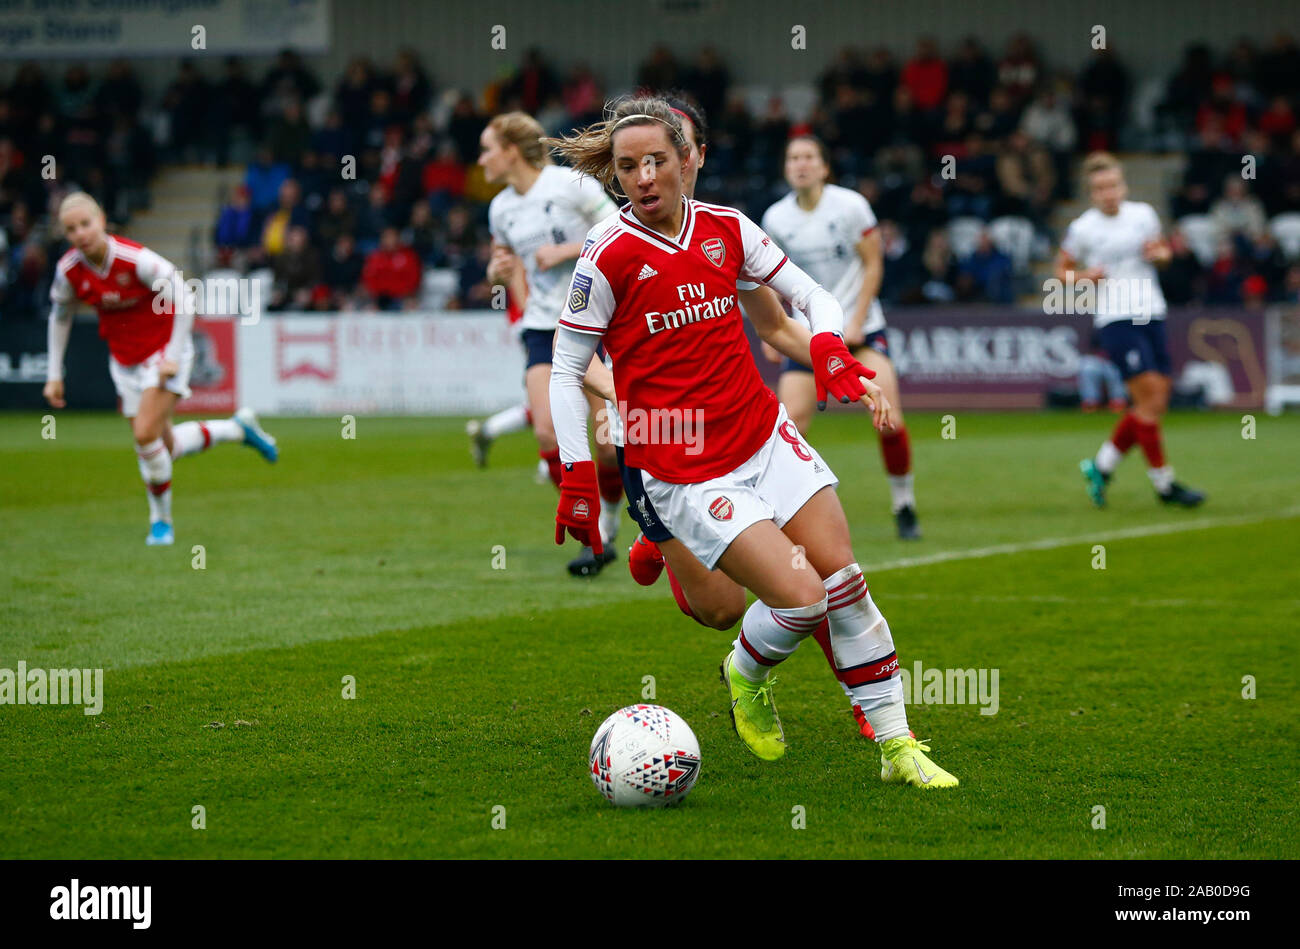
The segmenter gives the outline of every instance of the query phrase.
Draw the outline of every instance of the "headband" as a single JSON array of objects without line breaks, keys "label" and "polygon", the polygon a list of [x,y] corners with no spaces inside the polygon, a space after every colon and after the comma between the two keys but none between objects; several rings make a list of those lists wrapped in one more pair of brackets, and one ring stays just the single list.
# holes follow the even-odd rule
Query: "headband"
[{"label": "headband", "polygon": [[666,121],[659,117],[641,113],[636,113],[625,116],[617,121],[611,130],[615,129],[624,122],[636,118],[645,118],[660,122],[664,124],[669,125]]}]

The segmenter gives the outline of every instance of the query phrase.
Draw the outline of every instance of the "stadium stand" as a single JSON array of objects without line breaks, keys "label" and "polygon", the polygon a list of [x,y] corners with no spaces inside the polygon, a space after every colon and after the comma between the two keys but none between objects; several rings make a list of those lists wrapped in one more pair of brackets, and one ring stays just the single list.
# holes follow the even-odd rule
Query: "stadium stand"
[{"label": "stadium stand", "polygon": [[[662,46],[650,51],[634,73],[639,86],[681,89],[704,105],[712,122],[711,145],[699,196],[740,207],[755,218],[782,193],[782,148],[791,135],[812,131],[828,143],[839,182],[868,196],[883,224],[887,251],[886,302],[1001,301],[1033,294],[1063,224],[1083,207],[1074,166],[1079,156],[1095,147],[1122,150],[1135,193],[1167,195],[1161,207],[1179,252],[1167,278],[1171,295],[1188,302],[1241,303],[1247,294],[1295,302],[1300,284],[1300,49],[1284,34],[1259,49],[1244,39],[1221,51],[1193,44],[1172,76],[1135,78],[1118,55],[1107,52],[1072,74],[1043,61],[1029,36],[1015,35],[998,56],[972,37],[946,52],[927,37],[901,59],[888,49],[841,49],[813,83],[779,90],[736,85],[719,50],[707,45],[687,59]],[[114,222],[190,271],[254,273],[271,282],[273,309],[475,308],[488,301],[486,207],[492,194],[475,163],[478,136],[488,116],[511,108],[531,111],[552,134],[593,121],[611,88],[581,63],[556,63],[530,49],[497,81],[475,91],[439,86],[414,52],[404,51],[386,68],[359,56],[339,76],[319,77],[289,50],[257,81],[231,56],[210,76],[187,60],[157,97],[147,96],[126,61],[50,76],[34,62],[0,75],[0,291],[4,319],[44,318],[52,269],[65,245],[51,227],[50,210],[73,185],[95,193]],[[41,157],[54,153],[63,162],[54,181],[40,176]],[[335,174],[346,155],[355,159],[355,176]]]}]

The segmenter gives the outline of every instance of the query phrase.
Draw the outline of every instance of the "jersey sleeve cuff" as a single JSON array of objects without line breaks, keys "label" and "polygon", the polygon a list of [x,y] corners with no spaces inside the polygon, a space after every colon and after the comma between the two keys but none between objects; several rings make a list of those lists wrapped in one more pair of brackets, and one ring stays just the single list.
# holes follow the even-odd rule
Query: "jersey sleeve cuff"
[{"label": "jersey sleeve cuff", "polygon": [[604,335],[605,329],[597,327],[575,323],[563,319],[559,319],[558,325],[571,330],[593,335]]}]

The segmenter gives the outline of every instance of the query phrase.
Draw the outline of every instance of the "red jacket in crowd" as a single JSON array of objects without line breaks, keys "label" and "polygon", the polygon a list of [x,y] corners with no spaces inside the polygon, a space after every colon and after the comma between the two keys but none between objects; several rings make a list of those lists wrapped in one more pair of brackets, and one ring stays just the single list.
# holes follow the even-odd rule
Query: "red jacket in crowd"
[{"label": "red jacket in crowd", "polygon": [[404,298],[414,295],[420,286],[422,271],[419,259],[410,247],[400,246],[392,250],[377,249],[366,258],[362,274],[362,281],[367,291],[374,297]]}]

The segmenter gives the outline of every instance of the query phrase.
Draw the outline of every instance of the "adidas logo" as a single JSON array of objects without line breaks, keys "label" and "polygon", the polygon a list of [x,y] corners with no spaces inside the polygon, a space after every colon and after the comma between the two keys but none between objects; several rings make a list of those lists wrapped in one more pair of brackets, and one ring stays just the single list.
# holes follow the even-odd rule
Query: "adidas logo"
[{"label": "adidas logo", "polygon": [[638,276],[638,280],[643,280],[656,275],[659,273],[647,264],[644,264]]}]

